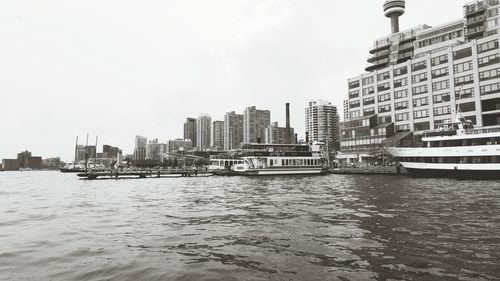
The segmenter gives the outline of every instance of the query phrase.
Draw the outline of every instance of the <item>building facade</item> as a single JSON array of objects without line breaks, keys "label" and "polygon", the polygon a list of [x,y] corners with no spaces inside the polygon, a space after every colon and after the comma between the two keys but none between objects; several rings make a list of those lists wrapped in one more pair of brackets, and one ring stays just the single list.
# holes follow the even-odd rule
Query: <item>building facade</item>
[{"label": "building facade", "polygon": [[244,118],[242,114],[237,114],[233,111],[225,114],[224,121],[224,150],[227,151],[234,149],[239,149],[243,140],[244,131],[243,130],[243,126]]},{"label": "building facade", "polygon": [[146,159],[151,160],[161,160],[162,156],[162,143],[161,145],[158,141],[158,139],[153,139],[148,141],[146,152]]},{"label": "building facade", "polygon": [[265,136],[265,143],[268,144],[291,144],[295,143],[295,135],[294,130],[293,128],[289,128],[289,133],[287,127],[279,127],[278,122],[273,122],[268,126],[266,127]]},{"label": "building facade", "polygon": [[202,151],[210,150],[211,146],[211,132],[212,120],[210,115],[203,114],[198,117],[197,122],[197,148]]},{"label": "building facade", "polygon": [[339,116],[337,112],[337,108],[329,102],[321,100],[311,100],[305,110],[305,127],[307,138],[309,142],[315,142],[315,141],[327,143],[330,149],[334,148],[337,142],[337,139],[339,127]]},{"label": "building facade", "polygon": [[219,151],[223,150],[224,148],[224,121],[215,121],[213,122],[212,131],[212,150]]},{"label": "building facade", "polygon": [[192,141],[192,144],[195,148],[197,145],[197,119],[195,118],[188,118],[190,117],[186,118],[186,122],[184,124],[184,139],[188,139]]},{"label": "building facade", "polygon": [[271,116],[269,110],[258,110],[255,106],[251,106],[246,108],[244,112],[243,123],[243,132],[244,130],[243,139],[243,143],[265,143],[265,133],[266,127],[270,125]]},{"label": "building facade", "polygon": [[189,139],[176,139],[172,140],[167,141],[167,153],[171,154],[184,153],[193,149],[193,145],[191,140]]},{"label": "building facade", "polygon": [[481,0],[464,5],[464,18],[435,27],[424,25],[401,32],[394,33],[376,41],[370,52],[371,56],[368,60],[369,66],[365,69],[366,73],[348,80],[348,102],[344,109],[349,119],[377,114],[379,124],[394,123],[395,132],[414,132],[417,136],[426,130],[437,128],[442,123],[456,119],[459,109],[464,117],[479,126],[500,126],[500,51],[499,46],[500,34],[498,33],[500,21],[498,0]]},{"label": "building facade", "polygon": [[141,161],[146,159],[147,149],[147,138],[142,136],[136,136],[135,139],[134,159],[134,160],[139,161]]}]

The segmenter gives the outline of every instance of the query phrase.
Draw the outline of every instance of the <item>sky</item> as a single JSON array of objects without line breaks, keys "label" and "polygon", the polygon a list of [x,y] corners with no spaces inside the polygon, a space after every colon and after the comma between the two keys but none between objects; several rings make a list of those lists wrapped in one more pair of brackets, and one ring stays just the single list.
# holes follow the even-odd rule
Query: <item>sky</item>
[{"label": "sky", "polygon": [[[342,101],[347,97],[347,79],[363,74],[370,48],[375,40],[390,34],[390,20],[383,15],[383,0],[342,1],[334,0],[102,0],[1,0],[0,9],[0,158],[15,158],[18,152],[29,150],[35,155],[47,158],[57,156],[72,161],[76,135],[83,144],[89,132],[92,145],[97,134],[100,150],[103,144],[118,146],[126,153],[133,153],[135,135],[158,138],[160,142],[183,137],[183,124],[186,117],[196,117],[203,113],[211,115],[213,120],[222,120],[225,113],[231,111],[241,113],[248,106],[271,110],[271,121],[285,122],[285,103],[290,101],[291,125],[301,138],[304,134],[304,113],[308,100],[319,99],[331,101],[342,114]],[[402,31],[421,24],[435,26],[463,17],[462,6],[467,0],[406,0],[406,13],[399,19]]]}]

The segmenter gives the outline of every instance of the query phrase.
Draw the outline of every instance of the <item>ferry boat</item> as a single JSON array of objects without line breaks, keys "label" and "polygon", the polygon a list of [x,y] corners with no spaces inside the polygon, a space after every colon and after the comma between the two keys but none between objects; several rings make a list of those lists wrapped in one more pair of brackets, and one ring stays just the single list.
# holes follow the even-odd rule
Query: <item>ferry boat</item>
[{"label": "ferry boat", "polygon": [[315,175],[326,174],[327,170],[326,160],[323,156],[323,144],[317,143],[312,145],[300,144],[242,144],[242,163],[235,164],[232,169],[237,175],[257,176],[282,175]]},{"label": "ferry boat", "polygon": [[243,164],[244,160],[240,158],[219,156],[218,157],[214,157],[210,159],[210,165],[208,166],[208,170],[214,174],[212,175],[235,175],[234,168],[236,165]]},{"label": "ferry boat", "polygon": [[406,148],[396,147],[389,147],[385,149],[397,159],[400,163],[412,176],[419,177],[443,177],[463,179],[500,179],[500,128],[486,128],[474,129],[471,122],[462,117],[453,122],[443,123],[437,130],[425,132],[422,138],[423,143],[423,147]]}]

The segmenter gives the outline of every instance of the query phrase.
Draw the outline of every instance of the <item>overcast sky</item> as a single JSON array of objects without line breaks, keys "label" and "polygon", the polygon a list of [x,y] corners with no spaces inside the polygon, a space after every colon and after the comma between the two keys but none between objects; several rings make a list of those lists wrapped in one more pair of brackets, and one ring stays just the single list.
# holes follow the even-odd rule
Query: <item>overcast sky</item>
[{"label": "overcast sky", "polygon": [[[342,112],[342,101],[347,95],[347,79],[362,73],[373,41],[390,33],[390,22],[382,13],[383,0],[340,1],[336,0],[177,0],[1,0],[0,6],[0,158],[15,158],[17,153],[26,149],[45,158],[59,155],[64,161],[73,159],[75,137],[79,135],[82,144],[87,132],[91,134],[92,144],[98,134],[100,147],[104,144],[119,146],[126,153],[132,153],[135,135],[142,135],[162,141],[183,136],[183,124],[186,117],[196,117],[201,113],[210,114],[214,120],[223,120],[224,113],[235,110],[241,114],[246,106],[256,105],[259,109],[271,109],[271,119],[284,125],[286,101],[291,103],[291,124],[301,137],[304,133],[304,108],[310,99],[330,100]],[[434,26],[463,17],[461,0],[407,0],[406,14],[400,19],[401,30],[422,24]]]}]

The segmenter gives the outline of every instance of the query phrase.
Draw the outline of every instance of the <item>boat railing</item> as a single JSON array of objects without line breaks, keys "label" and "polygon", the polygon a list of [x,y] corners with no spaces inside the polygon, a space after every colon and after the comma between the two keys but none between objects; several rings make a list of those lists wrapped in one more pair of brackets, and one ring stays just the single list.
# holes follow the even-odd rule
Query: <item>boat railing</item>
[{"label": "boat railing", "polygon": [[500,128],[492,128],[488,129],[473,129],[465,131],[466,136],[467,135],[471,135],[484,134],[495,133],[500,132]]}]

